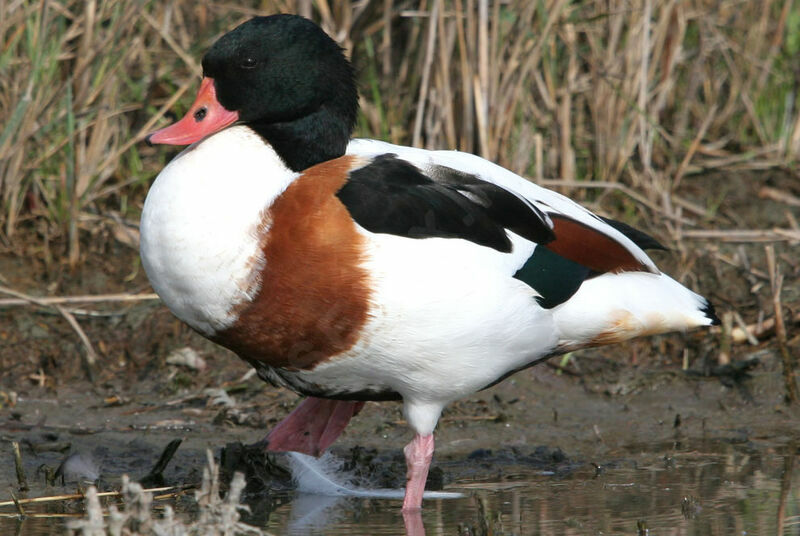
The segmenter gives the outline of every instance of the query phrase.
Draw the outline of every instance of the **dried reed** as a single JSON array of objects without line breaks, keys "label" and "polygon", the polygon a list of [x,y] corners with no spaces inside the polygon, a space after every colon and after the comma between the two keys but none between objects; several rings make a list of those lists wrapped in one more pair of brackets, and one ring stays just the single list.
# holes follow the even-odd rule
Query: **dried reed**
[{"label": "dried reed", "polygon": [[121,214],[135,220],[139,208],[128,200],[142,195],[145,183],[163,164],[162,152],[135,145],[179,97],[184,108],[190,96],[180,97],[197,81],[199,57],[216,36],[253,14],[293,10],[312,16],[350,51],[361,74],[363,113],[359,134],[428,147],[455,148],[478,153],[520,172],[572,181],[588,179],[626,183],[657,204],[692,172],[719,165],[785,165],[800,156],[800,120],[791,65],[799,44],[786,36],[798,24],[789,0],[757,3],[662,0],[567,2],[563,0],[489,2],[485,0],[375,1],[275,0],[238,6],[212,0],[143,4],[135,0],[67,2],[2,2],[0,76],[0,222],[7,238],[24,222],[44,221],[50,238],[63,237],[71,265],[80,261],[80,231],[98,221],[84,222],[86,214]]}]

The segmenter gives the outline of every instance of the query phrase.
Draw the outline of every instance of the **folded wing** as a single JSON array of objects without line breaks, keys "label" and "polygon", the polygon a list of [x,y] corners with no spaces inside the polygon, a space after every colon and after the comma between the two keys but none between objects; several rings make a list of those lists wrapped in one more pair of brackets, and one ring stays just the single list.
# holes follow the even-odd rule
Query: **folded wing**
[{"label": "folded wing", "polygon": [[437,238],[463,239],[505,254],[515,254],[510,232],[534,244],[533,252],[520,257],[515,273],[509,274],[536,290],[540,306],[551,308],[569,299],[587,279],[603,273],[638,272],[660,273],[642,248],[661,248],[660,244],[649,236],[623,223],[601,218],[559,194],[540,187],[476,156],[455,152],[432,152],[398,147],[402,152],[363,154],[379,148],[392,149],[396,146],[370,141],[358,154],[370,157],[366,164],[352,171],[337,195],[359,225],[372,233],[386,233],[414,239]]}]

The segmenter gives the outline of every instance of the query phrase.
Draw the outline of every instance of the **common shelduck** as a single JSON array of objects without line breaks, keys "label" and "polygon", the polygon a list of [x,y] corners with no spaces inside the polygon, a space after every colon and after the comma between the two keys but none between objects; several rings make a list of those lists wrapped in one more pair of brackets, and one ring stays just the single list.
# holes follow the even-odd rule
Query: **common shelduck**
[{"label": "common shelduck", "polygon": [[313,22],[293,14],[252,18],[218,39],[202,59],[203,79],[196,99],[184,119],[147,137],[152,144],[190,145],[166,166],[150,188],[141,218],[141,258],[153,287],[173,313],[202,335],[230,349],[254,366],[262,379],[309,397],[268,435],[269,449],[319,454],[332,443],[367,400],[402,400],[404,414],[415,436],[404,449],[408,470],[403,511],[419,510],[434,446],[433,432],[444,406],[554,355],[640,336],[718,323],[710,302],[660,272],[643,248],[660,247],[655,240],[625,224],[599,217],[572,201],[477,156],[455,151],[430,151],[351,137],[359,105],[353,70],[339,46]]}]

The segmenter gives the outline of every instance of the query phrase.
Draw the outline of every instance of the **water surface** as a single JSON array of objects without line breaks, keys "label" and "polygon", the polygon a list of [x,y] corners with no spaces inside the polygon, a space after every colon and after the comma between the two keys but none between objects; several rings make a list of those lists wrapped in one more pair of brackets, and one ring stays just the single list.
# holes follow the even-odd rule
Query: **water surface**
[{"label": "water surface", "polygon": [[[603,468],[586,464],[567,474],[554,475],[520,466],[503,468],[503,477],[493,480],[459,480],[447,486],[447,490],[464,492],[464,499],[426,501],[421,517],[426,534],[563,535],[581,534],[760,535],[800,535],[800,472],[797,467],[798,448],[795,444],[774,445],[736,444],[703,441],[690,445],[672,447],[667,455],[646,446],[630,448]],[[398,501],[335,498],[299,495],[270,514],[268,521],[252,519],[273,533],[335,535],[357,534],[390,535],[406,534],[406,523],[414,533],[415,523],[404,521]]]}]

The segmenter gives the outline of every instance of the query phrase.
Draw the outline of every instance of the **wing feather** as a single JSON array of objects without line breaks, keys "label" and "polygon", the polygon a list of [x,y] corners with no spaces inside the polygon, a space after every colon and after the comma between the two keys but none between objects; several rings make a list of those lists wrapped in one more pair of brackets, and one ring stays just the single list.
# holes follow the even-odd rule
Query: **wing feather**
[{"label": "wing feather", "polygon": [[532,203],[515,193],[495,184],[444,166],[438,166],[433,173],[427,174],[413,164],[391,153],[376,156],[366,165],[351,171],[347,181],[336,194],[358,224],[371,232],[392,234],[416,239],[435,237],[464,239],[506,253],[513,250],[507,230],[535,243],[546,244],[555,238],[550,219]]},{"label": "wing feather", "polygon": [[[627,226],[615,225],[599,217],[565,196],[537,185],[496,164],[472,154],[455,151],[432,151],[395,145],[380,141],[359,139],[351,141],[347,153],[371,157],[390,152],[402,159],[413,164],[429,176],[436,177],[436,169],[444,167],[498,186],[524,199],[550,218],[560,218],[568,223],[564,226],[567,235],[560,247],[565,254],[571,255],[580,252],[580,243],[586,241],[599,247],[593,249],[603,254],[593,260],[583,252],[581,258],[589,264],[614,268],[608,271],[637,270],[660,274],[659,270],[640,245],[651,248],[654,240],[642,240],[643,233],[637,232],[633,234],[626,232]],[[608,258],[608,253],[603,253],[600,245],[610,243],[617,254],[617,267]],[[560,240],[558,229],[554,229],[556,234],[556,241]]]}]

